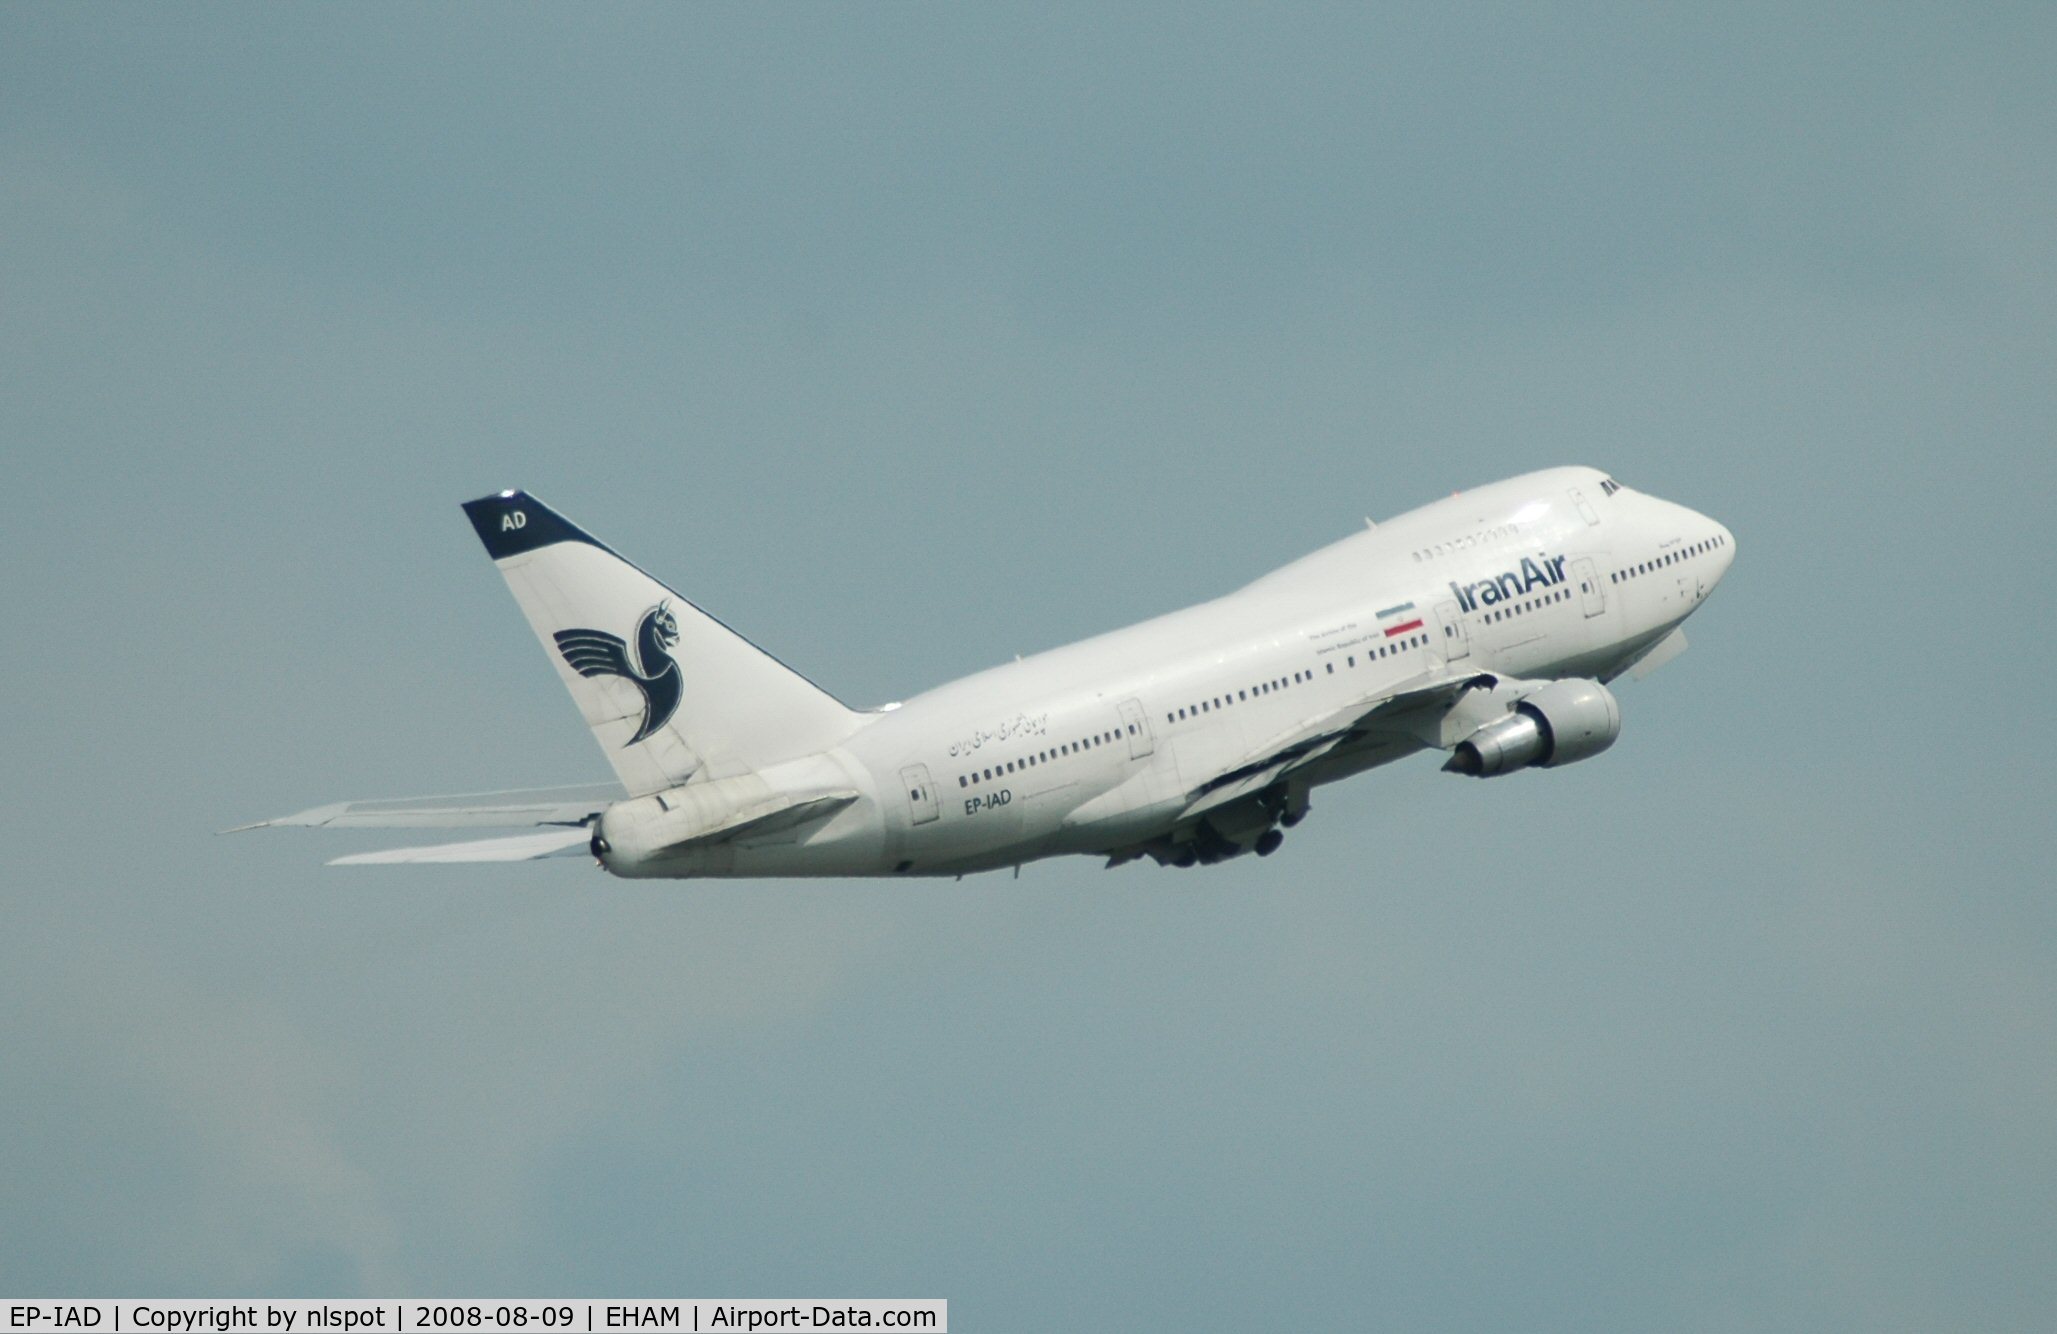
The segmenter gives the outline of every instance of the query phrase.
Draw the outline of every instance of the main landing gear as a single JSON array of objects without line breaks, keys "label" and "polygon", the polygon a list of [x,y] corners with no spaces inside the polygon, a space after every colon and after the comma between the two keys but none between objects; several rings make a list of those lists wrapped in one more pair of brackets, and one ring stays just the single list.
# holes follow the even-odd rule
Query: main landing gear
[{"label": "main landing gear", "polygon": [[1284,844],[1283,828],[1296,827],[1309,811],[1306,791],[1279,784],[1259,794],[1210,813],[1189,829],[1177,842],[1160,845],[1161,851],[1153,848],[1150,854],[1163,864],[1186,868],[1198,865],[1212,865],[1252,851],[1261,857],[1269,857]]}]

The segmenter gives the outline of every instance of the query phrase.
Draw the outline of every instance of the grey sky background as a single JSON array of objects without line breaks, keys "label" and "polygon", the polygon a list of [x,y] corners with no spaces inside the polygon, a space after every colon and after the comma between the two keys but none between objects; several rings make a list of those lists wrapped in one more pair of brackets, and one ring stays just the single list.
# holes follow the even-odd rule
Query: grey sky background
[{"label": "grey sky background", "polygon": [[[5,461],[0,793],[10,853],[0,892],[0,1289],[51,1294],[940,1295],[971,1328],[2047,1329],[2057,1306],[2057,901],[2053,894],[2048,511],[2057,482],[2057,22],[2048,6],[1316,9],[85,7],[0,7],[0,455]],[[1604,759],[1557,773],[1467,784],[1421,759],[1328,790],[1279,856],[1192,874],[1064,862],[946,884],[624,885],[571,861],[512,868],[324,869],[325,858],[397,838],[211,832],[333,799],[597,780],[606,769],[455,506],[503,485],[529,487],[854,704],[868,704],[1223,591],[1361,524],[1497,476],[1583,461],[1728,523],[1739,560],[1676,663],[1623,691],[1625,736]]]}]

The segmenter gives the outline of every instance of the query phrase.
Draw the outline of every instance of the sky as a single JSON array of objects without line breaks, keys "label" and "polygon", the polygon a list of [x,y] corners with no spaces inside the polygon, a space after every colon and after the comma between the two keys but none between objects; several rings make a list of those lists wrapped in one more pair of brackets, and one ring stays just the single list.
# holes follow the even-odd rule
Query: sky
[{"label": "sky", "polygon": [[[0,6],[0,741],[1,1290],[27,1295],[943,1296],[961,1328],[2035,1329],[2057,1312],[2057,900],[2053,888],[2048,506],[2057,489],[2057,11],[2041,6],[145,6]],[[857,707],[1215,595],[1375,519],[1499,477],[1575,462],[1723,521],[1738,559],[1675,662],[1622,690],[1623,738],[1593,763],[1481,784],[1439,774],[1431,755],[1327,788],[1278,856],[1189,872],[1071,860],[955,882],[628,883],[571,860],[505,867],[325,868],[391,835],[216,830],[338,799],[599,781],[607,770],[456,505],[525,486]]]}]

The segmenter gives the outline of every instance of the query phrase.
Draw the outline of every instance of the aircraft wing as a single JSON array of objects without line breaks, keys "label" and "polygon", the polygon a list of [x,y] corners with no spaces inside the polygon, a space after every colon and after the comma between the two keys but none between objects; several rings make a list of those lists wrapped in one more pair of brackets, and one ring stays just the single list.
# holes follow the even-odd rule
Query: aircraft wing
[{"label": "aircraft wing", "polygon": [[1181,813],[1180,820],[1195,817],[1261,791],[1299,768],[1305,767],[1348,741],[1383,730],[1381,724],[1419,708],[1450,704],[1472,687],[1492,684],[1498,679],[1490,673],[1467,672],[1460,675],[1436,678],[1364,698],[1312,719],[1271,738],[1193,789],[1188,806]]},{"label": "aircraft wing", "polygon": [[628,794],[618,783],[423,797],[340,802],[223,831],[232,832],[266,827],[389,828],[470,828],[581,824]]}]

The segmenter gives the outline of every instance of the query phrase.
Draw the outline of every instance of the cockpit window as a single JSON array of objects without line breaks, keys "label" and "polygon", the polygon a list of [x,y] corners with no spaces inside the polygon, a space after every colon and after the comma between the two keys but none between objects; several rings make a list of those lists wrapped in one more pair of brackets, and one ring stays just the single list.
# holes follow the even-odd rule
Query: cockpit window
[{"label": "cockpit window", "polygon": [[1623,489],[1619,483],[1610,477],[1602,479],[1600,486],[1604,495],[1610,496]]}]

